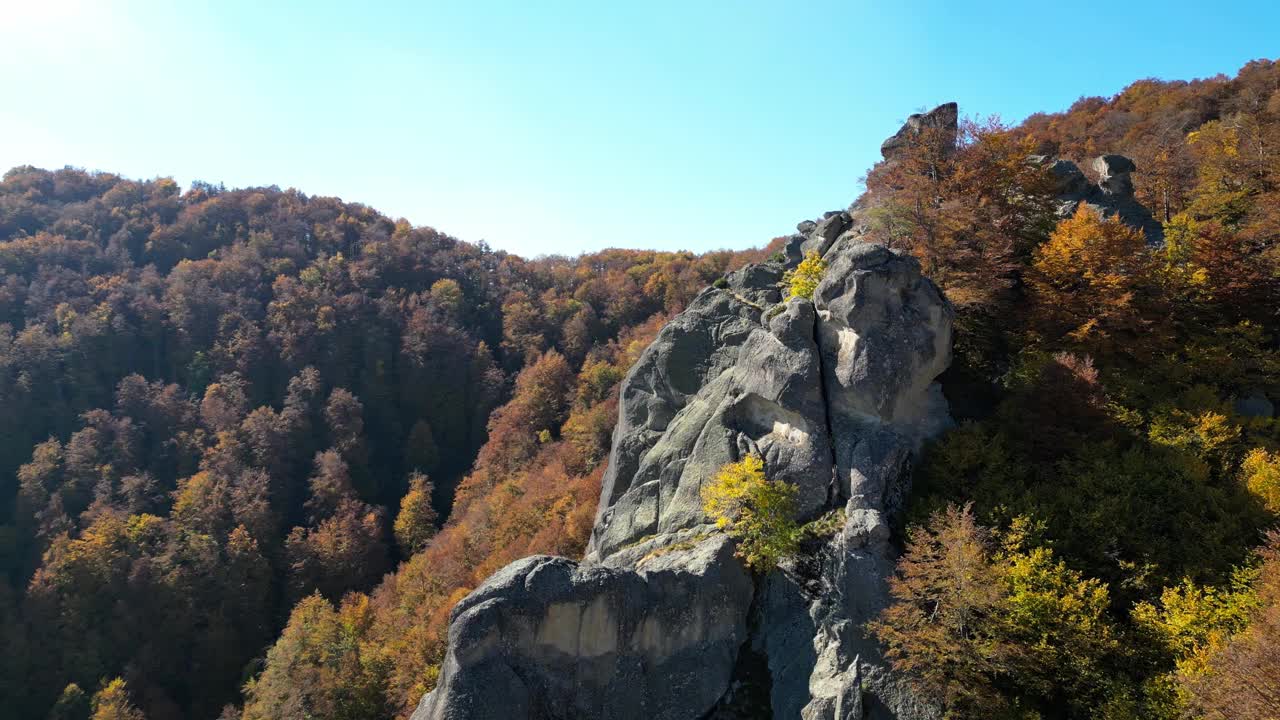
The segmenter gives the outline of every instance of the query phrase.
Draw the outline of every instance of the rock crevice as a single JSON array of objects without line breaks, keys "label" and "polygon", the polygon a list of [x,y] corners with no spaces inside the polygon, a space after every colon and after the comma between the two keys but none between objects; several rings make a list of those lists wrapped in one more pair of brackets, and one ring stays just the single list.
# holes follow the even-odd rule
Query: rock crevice
[{"label": "rock crevice", "polygon": [[[907,462],[923,440],[950,422],[936,380],[950,358],[951,309],[912,259],[847,235],[854,218],[842,212],[815,224],[807,240],[824,249],[829,268],[812,299],[783,299],[779,286],[788,263],[755,264],[729,275],[724,288],[708,288],[659,334],[622,383],[618,425],[595,527],[584,562],[538,556],[515,563],[491,578],[456,608],[451,619],[449,649],[437,688],[423,699],[414,720],[474,718],[863,718],[929,718],[892,679],[861,626],[883,607],[894,559],[888,529],[905,493]],[[848,519],[840,533],[781,571],[755,577],[734,555],[732,542],[710,525],[702,510],[701,489],[722,466],[751,452],[763,457],[769,479],[796,484],[799,510],[805,520],[842,505]],[[764,707],[742,699],[768,697]]]},{"label": "rock crevice", "polygon": [[[772,718],[814,720],[934,720],[939,710],[914,696],[904,678],[892,672],[865,627],[889,602],[888,582],[897,556],[889,537],[908,495],[911,465],[923,442],[951,424],[948,406],[937,379],[951,362],[952,309],[913,258],[865,241],[867,196],[850,207],[801,224],[784,245],[781,261],[749,265],[702,292],[647,347],[620,386],[619,414],[593,532],[583,561],[539,556],[514,563],[491,577],[452,611],[447,653],[436,689],[424,697],[412,720],[568,720],[572,718],[644,720]],[[765,576],[751,573],[734,554],[734,545],[702,513],[701,490],[721,467],[750,453],[761,456],[769,479],[795,484],[802,520],[842,507],[846,521],[833,538],[809,542],[806,551]],[[1109,154],[1094,162],[1100,181],[1094,185],[1069,161],[1051,162],[1062,214],[1083,202],[1144,229],[1155,243],[1159,226],[1133,198],[1132,161]],[[887,163],[925,131],[956,137],[957,111],[954,102],[913,117],[881,148]],[[782,297],[782,276],[813,251],[824,257],[828,268],[812,299]]]},{"label": "rock crevice", "polygon": [[[865,626],[886,606],[897,553],[890,539],[909,490],[911,465],[923,442],[948,427],[952,419],[937,379],[951,362],[952,308],[911,257],[864,241],[870,202],[865,196],[850,207],[801,224],[784,245],[781,261],[749,265],[702,292],[656,336],[620,385],[618,418],[594,527],[582,562],[542,556],[520,560],[494,575],[452,611],[448,650],[436,689],[424,697],[412,720],[710,719],[934,720],[939,710],[914,696],[904,678],[892,672]],[[808,541],[805,552],[767,575],[752,574],[734,554],[734,545],[702,512],[701,490],[721,467],[750,453],[763,457],[768,478],[796,485],[799,511],[805,521],[841,507],[846,521],[833,538]],[[1063,214],[1084,202],[1152,233],[1151,215],[1133,200],[1132,161],[1105,155],[1094,164],[1101,181],[1090,184],[1074,163],[1051,163]],[[887,163],[926,130],[955,138],[957,109],[952,103],[913,117],[882,148]],[[824,257],[828,267],[811,300],[782,297],[783,274],[812,251]]]},{"label": "rock crevice", "polygon": [[1029,161],[1038,165],[1047,166],[1055,185],[1058,217],[1068,217],[1083,203],[1105,217],[1115,217],[1143,232],[1149,244],[1158,246],[1163,240],[1163,226],[1144,205],[1137,201],[1131,174],[1138,171],[1137,165],[1124,155],[1108,154],[1093,159],[1092,168],[1098,177],[1098,183],[1091,183],[1076,164],[1066,159],[1051,160],[1044,156],[1032,156]]}]

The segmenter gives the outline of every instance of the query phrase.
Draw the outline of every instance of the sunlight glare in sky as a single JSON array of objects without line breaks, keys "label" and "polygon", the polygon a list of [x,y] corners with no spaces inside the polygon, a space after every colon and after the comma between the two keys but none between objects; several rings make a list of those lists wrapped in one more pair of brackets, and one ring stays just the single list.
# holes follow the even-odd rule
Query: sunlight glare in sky
[{"label": "sunlight glare in sky", "polygon": [[[1032,112],[1062,110],[1082,95],[1111,95],[1141,77],[1185,79],[1235,72],[1245,61],[1274,53],[1280,4],[1239,1],[1208,15],[1181,1],[1099,5],[1098,23],[1083,5],[1065,27],[1057,7],[1008,1],[978,8],[934,0],[902,5],[841,1],[698,3],[657,0],[644,4],[494,0],[382,3],[111,0],[0,0],[0,170],[23,164],[52,168],[68,165],[144,178],[169,175],[185,185],[196,179],[238,187],[272,184],[367,204],[389,215],[529,256],[615,247],[700,250],[757,246],[824,211],[849,205],[884,139],[912,112],[954,99],[968,115],[998,114],[1014,123]],[[1168,38],[1196,35],[1194,52]]]}]

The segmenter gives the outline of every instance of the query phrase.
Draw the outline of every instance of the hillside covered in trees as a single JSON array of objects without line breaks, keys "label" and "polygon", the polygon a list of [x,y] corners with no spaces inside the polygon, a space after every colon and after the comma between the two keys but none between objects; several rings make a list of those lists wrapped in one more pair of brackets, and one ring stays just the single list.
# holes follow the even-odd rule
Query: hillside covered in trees
[{"label": "hillside covered in trees", "polygon": [[[581,556],[591,532],[623,376],[665,321],[726,272],[775,250],[695,254],[613,250],[575,258],[522,259],[384,217],[366,207],[274,188],[232,189],[17,167],[0,182],[0,622],[0,700],[20,718],[405,718],[438,679],[450,609],[496,569],[532,553]],[[916,473],[893,605],[875,626],[896,666],[958,717],[1273,717],[1277,711],[1280,543],[1268,534],[1280,511],[1280,189],[1280,64],[1259,60],[1229,79],[1137,82],[1113,98],[1084,98],[1064,113],[1033,116],[1014,128],[992,120],[963,122],[959,144],[927,132],[865,178],[873,216],[868,239],[914,255],[956,310],[956,360],[942,384],[960,423],[928,449]],[[1063,207],[1047,157],[1087,162],[1106,152],[1133,158],[1136,196],[1162,224],[1163,242],[1087,208]]]},{"label": "hillside covered in trees", "polygon": [[[611,390],[639,338],[745,255],[625,251],[528,261],[381,216],[367,207],[270,187],[231,191],[199,184],[182,193],[171,180],[137,182],[107,174],[15,168],[0,184],[0,552],[3,644],[0,697],[22,717],[38,717],[120,675],[148,717],[212,717],[235,701],[294,606],[315,608],[353,591],[371,591],[386,572],[424,548],[458,495],[454,526],[466,522],[478,489],[490,493],[489,477],[528,497],[530,519],[507,530],[529,544],[528,525],[547,523],[551,505],[568,523],[594,511],[590,479],[608,441]],[[478,528],[471,532],[450,531],[424,553],[470,568],[472,552],[520,553]],[[452,588],[465,583],[445,563],[434,563],[429,577]],[[512,474],[545,454],[559,461],[537,460],[540,486]],[[549,534],[568,553],[577,534]]]},{"label": "hillside covered in trees", "polygon": [[[955,717],[1270,718],[1280,711],[1276,590],[1277,514],[1280,510],[1280,427],[1273,405],[1280,388],[1280,64],[1259,60],[1234,77],[1187,82],[1140,81],[1111,99],[1083,98],[1065,113],[1033,116],[1012,129],[995,122],[967,123],[954,153],[927,129],[899,163],[881,165],[868,176],[868,195],[879,200],[872,238],[909,250],[945,290],[957,312],[956,361],[944,383],[960,424],[930,447],[916,473],[904,554],[891,590],[895,601],[874,627],[895,665]],[[1111,151],[1134,158],[1133,191],[1163,225],[1163,241],[1082,204],[1061,203],[1064,180],[1043,158],[1064,157],[1101,170],[1121,160],[1084,162]]]}]

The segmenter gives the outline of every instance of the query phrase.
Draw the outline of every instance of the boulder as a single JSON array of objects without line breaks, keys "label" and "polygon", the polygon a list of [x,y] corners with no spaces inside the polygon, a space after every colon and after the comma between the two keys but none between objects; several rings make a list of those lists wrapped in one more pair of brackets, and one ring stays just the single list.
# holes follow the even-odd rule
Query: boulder
[{"label": "boulder", "polygon": [[1131,159],[1121,155],[1109,154],[1095,158],[1093,162],[1093,168],[1099,179],[1099,186],[1105,194],[1123,197],[1131,197],[1134,193],[1133,183],[1130,174],[1138,169],[1136,165]]},{"label": "boulder", "polygon": [[941,131],[949,141],[948,147],[954,146],[958,133],[958,105],[954,101],[937,106],[926,113],[915,114],[911,115],[897,133],[883,142],[881,148],[882,157],[887,161],[892,161],[898,152],[927,129],[935,129]]},{"label": "boulder", "polygon": [[848,212],[842,211],[833,211],[826,214],[822,220],[809,232],[806,240],[802,245],[802,255],[811,252],[816,252],[820,255],[825,255],[836,239],[848,230],[852,223],[852,218]]},{"label": "boulder", "polygon": [[[892,672],[865,626],[889,603],[888,584],[897,557],[891,538],[909,488],[911,465],[923,442],[952,423],[937,378],[951,362],[952,308],[911,257],[864,241],[866,203],[802,222],[783,246],[783,261],[749,265],[702,292],[661,331],[624,378],[619,391],[619,413],[594,527],[582,562],[542,556],[519,561],[498,572],[458,605],[450,620],[449,645],[437,687],[423,699],[412,720],[607,718],[611,720],[795,718],[806,720],[936,720],[940,710],[914,696],[904,678]],[[845,524],[830,538],[808,541],[804,552],[766,575],[750,572],[735,555],[735,546],[702,510],[702,490],[723,465],[750,454],[762,457],[769,481],[793,483],[802,521],[842,508]],[[821,254],[829,265],[812,299],[782,297],[781,280],[809,251]],[[912,118],[883,146],[886,159],[926,127],[956,133],[957,108],[953,102]],[[1070,164],[1062,169],[1064,192],[1099,192]]]},{"label": "boulder", "polygon": [[1060,196],[1078,196],[1082,197],[1089,191],[1089,181],[1076,164],[1067,160],[1058,159],[1049,165],[1049,172],[1054,181],[1056,194]]},{"label": "boulder", "polygon": [[793,266],[799,263],[804,258],[804,245],[808,238],[806,235],[796,234],[788,237],[785,242],[782,250],[785,261],[789,266]]},{"label": "boulder", "polygon": [[883,425],[909,438],[913,446],[942,429],[938,423],[947,416],[935,379],[951,363],[952,311],[935,285],[921,274],[919,263],[911,256],[852,239],[830,253],[828,270],[815,293],[814,302],[819,318],[819,334],[828,399],[833,416]]},{"label": "boulder", "polygon": [[1074,163],[1059,159],[1048,168],[1056,183],[1059,217],[1069,217],[1083,203],[1105,217],[1117,217],[1125,223],[1143,231],[1149,244],[1158,246],[1163,240],[1163,228],[1148,209],[1136,200],[1131,174],[1138,169],[1132,160],[1122,155],[1110,154],[1095,158],[1091,166],[1100,179],[1097,184],[1091,184]]},{"label": "boulder", "polygon": [[518,561],[498,572],[455,607],[451,617],[448,651],[436,689],[424,697],[411,720],[627,718],[681,720],[704,715],[726,694],[740,649],[747,638],[747,618],[754,592],[751,578],[734,556],[729,540],[721,534],[688,547],[670,547],[666,553],[653,553],[629,570],[579,564],[562,558],[537,556]]}]

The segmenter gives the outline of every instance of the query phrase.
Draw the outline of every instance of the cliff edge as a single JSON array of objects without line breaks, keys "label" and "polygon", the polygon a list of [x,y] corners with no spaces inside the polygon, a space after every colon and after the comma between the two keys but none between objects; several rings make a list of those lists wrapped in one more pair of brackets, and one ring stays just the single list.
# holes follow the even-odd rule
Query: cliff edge
[{"label": "cliff edge", "polygon": [[[413,720],[605,718],[611,720],[664,720],[754,718],[921,720],[938,717],[938,710],[912,695],[905,680],[892,672],[863,627],[885,607],[897,552],[889,539],[909,491],[910,467],[923,442],[952,423],[938,379],[951,360],[953,312],[913,258],[864,241],[866,209],[859,204],[800,224],[777,261],[746,266],[702,293],[661,331],[622,382],[618,418],[592,538],[582,562],[547,556],[528,557],[499,571],[455,608],[447,653],[437,687],[422,699]],[[794,483],[803,520],[843,507],[843,527],[767,575],[753,574],[734,554],[733,542],[712,525],[702,510],[701,490],[723,466],[750,454],[762,457],[769,480]],[[1131,161],[1109,155],[1099,160],[1102,183],[1093,188],[1070,162],[1054,164],[1064,213],[1085,201],[1143,227],[1151,220],[1132,206]],[[948,104],[912,118],[882,147],[886,163],[924,127],[956,135],[956,106]],[[784,297],[780,287],[785,273],[813,251],[829,266],[812,299]]]}]

